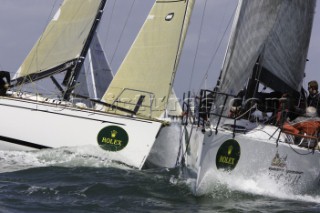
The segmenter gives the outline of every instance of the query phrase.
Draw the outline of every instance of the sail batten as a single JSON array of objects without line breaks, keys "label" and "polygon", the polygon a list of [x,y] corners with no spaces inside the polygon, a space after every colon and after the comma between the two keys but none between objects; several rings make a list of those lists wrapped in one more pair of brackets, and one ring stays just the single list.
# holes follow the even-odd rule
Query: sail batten
[{"label": "sail batten", "polygon": [[[32,49],[18,70],[14,78],[19,79],[18,82],[25,82],[21,80],[24,78],[27,82],[41,79],[50,75],[70,69],[78,63],[78,58],[80,58],[87,40],[94,24],[96,21],[97,14],[101,13],[101,5],[106,1],[100,0],[65,0],[48,25],[45,30]],[[72,66],[69,66],[71,61],[73,62]],[[65,69],[55,69],[58,68],[65,67]]]},{"label": "sail batten", "polygon": [[[118,106],[134,110],[139,102],[139,97],[145,96],[137,114],[150,117],[157,118],[165,111],[169,97],[171,91],[177,65],[187,29],[192,9],[194,4],[194,0],[182,1],[163,0],[155,2],[146,20],[123,62],[120,67],[104,96],[102,101]],[[115,112],[121,114],[123,112]]]}]

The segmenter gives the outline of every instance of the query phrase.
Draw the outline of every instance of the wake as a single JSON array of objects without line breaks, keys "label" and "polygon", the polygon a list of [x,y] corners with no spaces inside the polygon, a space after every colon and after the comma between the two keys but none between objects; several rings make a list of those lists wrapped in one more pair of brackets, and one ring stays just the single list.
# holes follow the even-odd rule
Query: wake
[{"label": "wake", "polygon": [[107,154],[99,149],[99,147],[89,146],[82,146],[80,147],[69,147],[53,149],[48,149],[33,151],[0,151],[0,173],[11,172],[23,170],[31,168],[42,167],[56,166],[65,167],[92,167],[97,168],[114,167],[122,169],[130,169],[130,168],[122,164],[109,160]]},{"label": "wake", "polygon": [[[277,182],[268,175],[258,175],[250,178],[242,176],[238,176],[237,178],[232,177],[225,174],[215,174],[209,173],[204,182],[198,190],[197,193],[200,195],[209,195],[213,197],[217,197],[217,195],[225,194],[226,197],[232,196],[233,192],[242,192],[246,194],[257,195],[286,200],[300,201],[307,202],[320,203],[320,192],[319,188],[314,191],[301,193],[297,192],[285,184]],[[194,191],[195,186],[192,186],[192,187]]]}]

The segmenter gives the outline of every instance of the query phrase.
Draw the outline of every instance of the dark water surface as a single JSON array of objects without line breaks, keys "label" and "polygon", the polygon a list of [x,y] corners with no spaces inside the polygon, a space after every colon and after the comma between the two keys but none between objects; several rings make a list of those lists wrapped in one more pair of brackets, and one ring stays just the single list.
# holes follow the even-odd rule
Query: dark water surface
[{"label": "dark water surface", "polygon": [[68,150],[48,150],[37,152],[0,152],[1,171],[0,176],[0,212],[81,212],[320,212],[320,194],[316,193],[304,195],[292,195],[279,192],[270,193],[270,191],[257,188],[253,182],[250,189],[239,190],[225,184],[213,183],[206,194],[197,197],[192,193],[193,179],[182,179],[180,169],[169,170],[165,169],[156,169],[140,171],[133,170],[124,166],[109,162],[102,158],[95,158],[73,153]]}]

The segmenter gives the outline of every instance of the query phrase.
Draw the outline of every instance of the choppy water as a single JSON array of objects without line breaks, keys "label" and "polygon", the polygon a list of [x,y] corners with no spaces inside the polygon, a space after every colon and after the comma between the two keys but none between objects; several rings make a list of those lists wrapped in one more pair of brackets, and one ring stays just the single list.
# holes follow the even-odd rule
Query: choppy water
[{"label": "choppy water", "polygon": [[165,169],[156,169],[140,171],[133,170],[122,165],[113,163],[102,157],[94,157],[83,155],[82,147],[77,149],[67,149],[45,150],[33,152],[0,152],[0,212],[74,212],[78,213],[87,212],[222,212],[320,212],[320,196],[319,191],[303,195],[296,195],[274,189],[267,185],[263,186],[258,182],[251,180],[243,180],[208,183],[208,188],[202,196],[195,196],[192,191],[194,180],[181,178],[180,169],[169,170]]}]

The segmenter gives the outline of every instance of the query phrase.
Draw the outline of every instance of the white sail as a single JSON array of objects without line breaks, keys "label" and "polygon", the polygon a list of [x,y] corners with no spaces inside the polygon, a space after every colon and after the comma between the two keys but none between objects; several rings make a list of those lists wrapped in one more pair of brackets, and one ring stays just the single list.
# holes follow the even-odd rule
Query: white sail
[{"label": "white sail", "polygon": [[[192,9],[194,4],[194,0],[181,1],[167,0],[157,0],[154,5],[138,35],[105,94],[102,100],[108,103],[137,112],[137,115],[145,116],[155,118],[159,118],[165,111],[170,93],[172,88],[175,74],[179,60],[179,57],[185,37]],[[115,113],[122,113],[120,110]]]},{"label": "white sail", "polygon": [[57,12],[20,67],[14,77],[19,83],[28,82],[46,77],[59,72],[74,68],[79,61],[78,59],[83,56],[83,52],[89,36],[92,31],[94,23],[98,14],[102,13],[101,9],[104,5],[106,1],[98,0],[65,0]]}]

